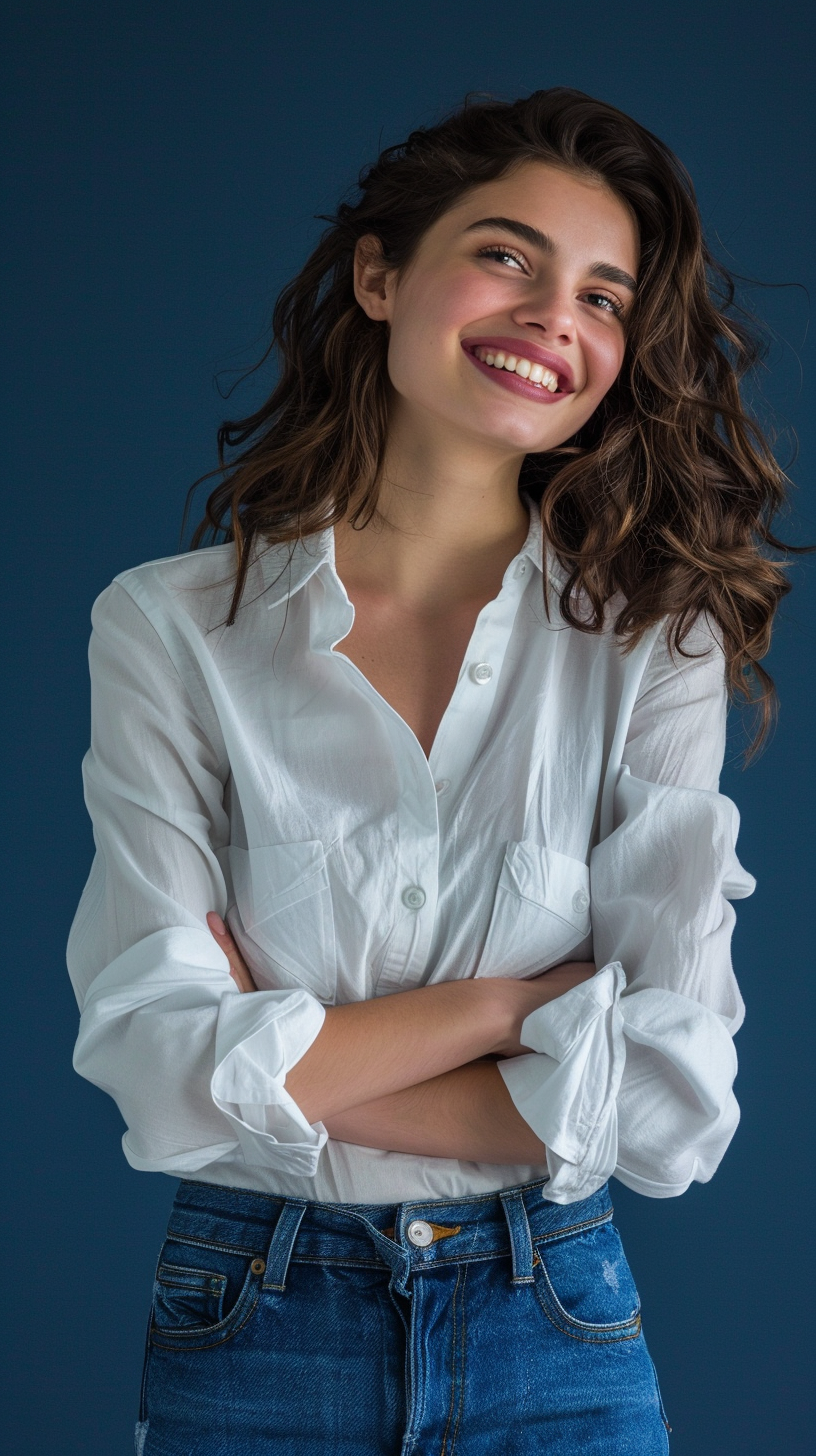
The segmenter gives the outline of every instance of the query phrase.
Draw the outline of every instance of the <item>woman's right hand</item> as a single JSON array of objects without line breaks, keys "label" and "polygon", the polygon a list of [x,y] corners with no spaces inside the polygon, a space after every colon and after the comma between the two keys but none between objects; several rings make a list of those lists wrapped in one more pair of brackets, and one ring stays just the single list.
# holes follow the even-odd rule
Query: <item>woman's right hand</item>
[{"label": "woman's right hand", "polygon": [[549,969],[530,979],[520,980],[502,978],[501,983],[510,1018],[511,1028],[503,1043],[495,1048],[501,1057],[511,1057],[526,1054],[534,1050],[521,1042],[520,1037],[522,1023],[531,1012],[594,976],[597,968],[593,962],[566,962]]}]

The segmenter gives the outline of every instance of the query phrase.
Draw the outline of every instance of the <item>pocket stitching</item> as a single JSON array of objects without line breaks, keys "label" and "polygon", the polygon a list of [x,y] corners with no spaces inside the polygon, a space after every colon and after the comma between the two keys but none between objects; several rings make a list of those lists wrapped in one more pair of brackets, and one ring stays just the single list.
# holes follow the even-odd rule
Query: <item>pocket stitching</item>
[{"label": "pocket stitching", "polygon": [[[569,1314],[559,1300],[542,1258],[539,1259],[534,1271],[534,1285],[539,1304],[547,1317],[556,1329],[572,1338],[592,1342],[617,1341],[639,1337],[642,1321],[642,1308],[639,1294],[635,1312],[624,1320],[608,1324],[598,1324],[580,1320]],[[607,1223],[611,1220],[614,1211],[610,1210],[598,1224]],[[545,1241],[544,1237],[534,1241],[534,1246]]]},{"label": "pocket stitching", "polygon": [[[214,1324],[189,1326],[174,1330],[157,1325],[152,1314],[150,1322],[150,1341],[161,1348],[182,1348],[201,1349],[213,1347],[233,1337],[247,1323],[258,1303],[260,1291],[260,1276],[255,1276],[249,1269],[235,1304],[229,1314]],[[191,1339],[218,1334],[216,1339],[207,1339],[205,1343],[197,1345],[190,1344]],[[225,1276],[214,1274],[217,1278],[226,1280]]]},{"label": "pocket stitching", "polygon": [[[207,1280],[211,1293],[213,1282],[218,1281],[221,1291],[226,1287],[227,1280],[225,1276],[216,1272],[178,1266],[161,1263],[156,1275],[156,1281],[168,1287],[177,1288],[187,1288],[193,1290],[199,1290],[203,1287],[196,1283],[186,1283],[184,1276],[195,1275]],[[173,1275],[181,1277],[170,1278],[163,1277],[162,1271],[167,1271]]]},{"label": "pocket stitching", "polygon": [[[501,971],[485,972],[482,967],[489,962],[494,940],[502,936],[506,929],[499,924],[503,913],[500,909],[503,897],[509,897],[516,906],[527,905],[547,918],[553,927],[564,931],[555,948],[544,949],[541,954],[546,967],[557,964],[559,958],[591,934],[591,921],[588,910],[580,920],[571,920],[544,900],[537,900],[522,891],[513,865],[522,846],[532,846],[546,857],[557,856],[573,864],[583,872],[581,876],[582,884],[589,885],[589,867],[576,856],[566,855],[534,840],[507,841],[481,953],[473,975],[498,974],[511,978],[522,978],[529,973],[529,969],[511,972]],[[540,957],[537,951],[530,965],[538,965]],[[562,908],[566,908],[563,901],[558,901]]]},{"label": "pocket stitching", "polygon": [[[186,1333],[192,1336],[200,1337],[203,1333],[208,1333],[221,1330],[220,1338],[213,1340],[208,1340],[204,1343],[196,1345],[190,1344],[184,1332],[172,1333],[153,1326],[151,1330],[151,1342],[159,1348],[207,1349],[216,1347],[234,1337],[248,1322],[258,1303],[259,1291],[255,1291],[254,1296],[241,1322],[233,1329],[223,1329],[235,1316],[236,1312],[240,1307],[240,1298],[231,1314],[226,1319],[211,1327],[193,1327]],[[156,1338],[157,1334],[165,1338]]]},{"label": "pocket stitching", "polygon": [[558,1313],[570,1324],[580,1330],[606,1332],[627,1328],[641,1319],[641,1306],[639,1302],[633,1314],[623,1320],[606,1324],[583,1321],[570,1314],[564,1307],[559,1300],[542,1259],[541,1264],[541,1277],[546,1281],[548,1293]]},{"label": "pocket stitching", "polygon": [[[333,998],[337,987],[338,962],[334,904],[327,864],[326,848],[322,840],[316,839],[246,847],[231,844],[227,848],[234,893],[234,902],[244,932],[271,963],[313,994]],[[252,891],[252,856],[266,852],[291,849],[295,845],[316,846],[320,856],[319,863],[311,866],[289,885],[269,896],[267,902],[272,908],[260,918],[255,912]],[[312,966],[304,966],[283,944],[274,945],[274,934],[267,940],[265,929],[272,931],[278,918],[294,911],[303,913],[300,907],[316,896],[324,897],[318,907],[317,927],[326,973],[317,974]],[[234,851],[242,858],[245,868],[236,875]],[[277,909],[274,901],[288,897]],[[297,899],[290,898],[296,891],[300,892]]]}]

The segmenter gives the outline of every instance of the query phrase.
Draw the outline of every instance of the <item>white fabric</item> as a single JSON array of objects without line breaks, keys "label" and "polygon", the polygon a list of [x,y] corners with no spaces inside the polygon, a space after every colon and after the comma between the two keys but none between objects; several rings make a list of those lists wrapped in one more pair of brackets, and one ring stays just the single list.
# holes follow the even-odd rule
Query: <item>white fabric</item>
[{"label": "white fabric", "polygon": [[[549,1174],[546,1197],[567,1203],[587,1196],[612,1175],[649,1196],[670,1196],[711,1177],[736,1127],[734,1035],[745,1013],[729,959],[734,900],[755,886],[735,857],[737,810],[718,790],[726,712],[723,654],[717,637],[702,617],[684,647],[698,656],[673,660],[660,624],[627,653],[608,624],[600,635],[569,628],[557,612],[561,570],[547,554],[551,619],[544,612],[540,521],[532,508],[528,539],[477,623],[428,761],[412,731],[341,652],[354,612],[334,567],[334,531],[258,554],[235,626],[223,627],[232,588],[230,544],[166,559],[123,572],[94,603],[91,644],[92,742],[82,768],[97,852],[69,937],[68,964],[81,1012],[74,1066],[115,1098],[127,1125],[122,1145],[132,1166],[293,1196],[338,1201],[385,1202],[486,1192]],[[595,959],[597,975],[526,1018],[523,1031],[531,1053],[497,1063],[515,1104],[548,1147],[547,1165],[487,1164],[374,1150],[334,1141],[320,1122],[310,1126],[285,1087],[286,1074],[318,1035],[327,1005],[469,976],[528,976],[567,959]],[[261,989],[240,995],[204,920],[211,908],[226,916]]]}]

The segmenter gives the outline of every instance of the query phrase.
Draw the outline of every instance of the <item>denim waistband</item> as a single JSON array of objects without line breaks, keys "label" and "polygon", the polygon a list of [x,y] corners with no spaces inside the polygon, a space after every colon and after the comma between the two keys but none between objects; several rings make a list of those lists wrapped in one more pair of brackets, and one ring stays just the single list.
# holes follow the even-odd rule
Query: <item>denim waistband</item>
[{"label": "denim waistband", "polygon": [[168,1225],[168,1237],[251,1256],[264,1276],[264,1287],[284,1292],[289,1262],[391,1267],[395,1287],[405,1292],[407,1278],[433,1265],[506,1257],[511,1261],[511,1283],[533,1283],[537,1244],[563,1237],[611,1219],[613,1209],[607,1184],[587,1198],[570,1204],[557,1204],[545,1199],[546,1178],[489,1193],[447,1200],[429,1199],[387,1204],[332,1203],[274,1196],[244,1189],[189,1180],[180,1182]]}]

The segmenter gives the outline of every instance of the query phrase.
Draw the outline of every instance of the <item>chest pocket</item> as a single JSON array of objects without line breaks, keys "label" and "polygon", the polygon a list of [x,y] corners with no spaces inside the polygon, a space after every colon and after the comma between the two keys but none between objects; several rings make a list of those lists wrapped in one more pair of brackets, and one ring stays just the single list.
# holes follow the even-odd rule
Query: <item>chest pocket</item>
[{"label": "chest pocket", "polygon": [[234,845],[229,846],[229,863],[238,914],[247,937],[262,954],[248,956],[254,969],[266,974],[272,987],[283,990],[294,983],[307,989],[324,1002],[334,1002],[336,990],[336,950],[331,891],[322,841],[315,840],[244,849]]},{"label": "chest pocket", "polygon": [[589,870],[584,862],[529,840],[508,843],[482,954],[475,972],[475,976],[501,976],[521,978],[545,969],[566,959],[569,951],[588,938],[591,932]]}]

